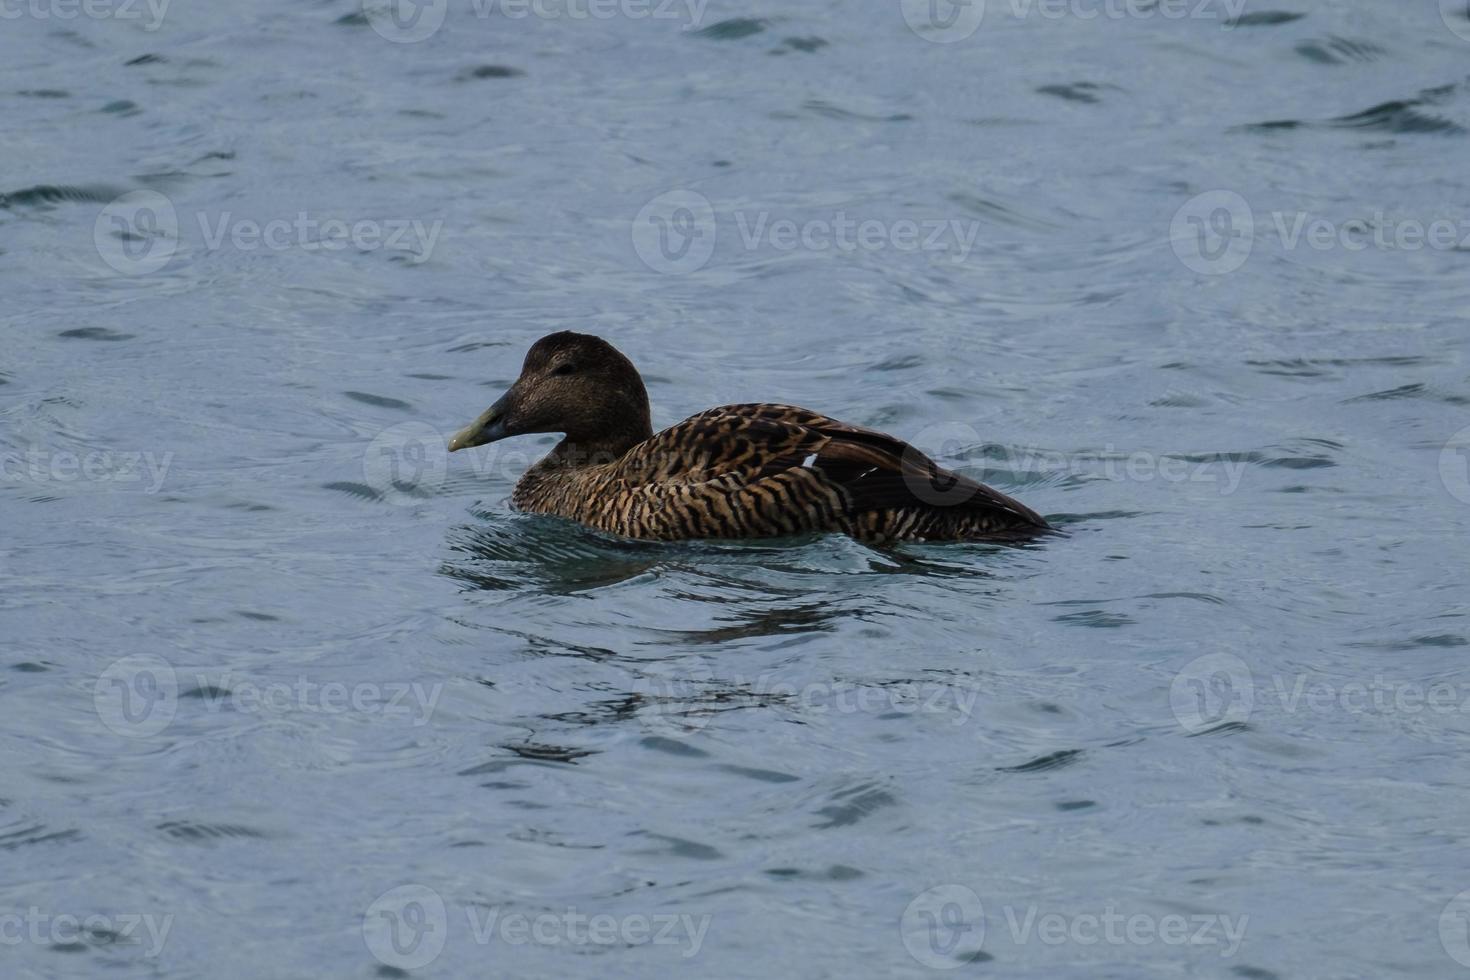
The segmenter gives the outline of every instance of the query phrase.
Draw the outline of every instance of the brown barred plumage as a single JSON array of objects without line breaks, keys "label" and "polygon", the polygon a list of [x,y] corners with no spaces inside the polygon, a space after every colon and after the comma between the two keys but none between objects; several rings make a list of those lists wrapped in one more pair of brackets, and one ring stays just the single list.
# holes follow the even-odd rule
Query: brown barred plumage
[{"label": "brown barred plumage", "polygon": [[565,432],[566,438],[517,482],[512,501],[521,510],[559,515],[621,536],[660,540],[770,537],[817,531],[840,531],[864,541],[925,540],[1013,540],[1049,530],[1045,519],[1012,498],[939,466],[921,452],[893,437],[792,406],[760,403],[714,407],[653,435],[646,392],[634,365],[603,340],[563,331],[539,340],[528,353],[521,376],[503,398],[450,442],[451,451],[529,432]]}]

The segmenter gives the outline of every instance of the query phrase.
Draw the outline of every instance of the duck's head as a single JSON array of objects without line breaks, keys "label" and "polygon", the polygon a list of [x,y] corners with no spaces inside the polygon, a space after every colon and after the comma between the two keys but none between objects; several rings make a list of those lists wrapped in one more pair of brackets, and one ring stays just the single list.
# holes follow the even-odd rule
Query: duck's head
[{"label": "duck's head", "polygon": [[651,436],[648,398],[641,378],[631,362],[610,344],[595,336],[564,331],[541,338],[528,351],[519,377],[499,400],[449,441],[449,452],[482,445],[516,435],[536,433],[564,433],[571,443],[622,450]]}]

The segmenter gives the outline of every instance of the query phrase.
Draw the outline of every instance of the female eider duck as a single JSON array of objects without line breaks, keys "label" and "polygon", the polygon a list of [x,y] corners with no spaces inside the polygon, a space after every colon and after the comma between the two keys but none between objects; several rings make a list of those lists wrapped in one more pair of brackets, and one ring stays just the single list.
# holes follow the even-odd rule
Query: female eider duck
[{"label": "female eider duck", "polygon": [[633,364],[609,343],[595,336],[563,331],[543,337],[529,349],[519,378],[498,401],[448,443],[451,452],[529,433],[563,433],[564,439],[519,479],[511,501],[519,510],[563,516],[610,533],[640,539],[754,538],[836,531],[870,542],[958,540],[1016,540],[1050,530],[1043,518],[1014,499],[959,474],[948,471],[908,444],[878,431],[846,424],[802,408],[776,404],[734,404],[710,409],[654,434],[645,386]]}]

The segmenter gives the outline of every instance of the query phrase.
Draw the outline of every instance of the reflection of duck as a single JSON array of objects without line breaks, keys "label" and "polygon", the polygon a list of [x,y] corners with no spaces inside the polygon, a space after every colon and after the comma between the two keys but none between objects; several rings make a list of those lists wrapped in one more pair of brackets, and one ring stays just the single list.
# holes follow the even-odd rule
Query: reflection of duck
[{"label": "reflection of duck", "polygon": [[839,422],[806,409],[776,404],[741,404],[709,409],[654,435],[645,387],[634,365],[611,345],[594,336],[562,331],[540,339],[528,352],[519,378],[500,400],[450,441],[450,451],[482,445],[518,434],[564,432],[564,440],[522,476],[512,500],[522,510],[560,515],[626,537],[668,540],[698,538],[754,538],[837,530],[867,541],[1017,539],[1049,529],[1042,517],[1008,496],[942,468],[918,450],[887,434]]}]

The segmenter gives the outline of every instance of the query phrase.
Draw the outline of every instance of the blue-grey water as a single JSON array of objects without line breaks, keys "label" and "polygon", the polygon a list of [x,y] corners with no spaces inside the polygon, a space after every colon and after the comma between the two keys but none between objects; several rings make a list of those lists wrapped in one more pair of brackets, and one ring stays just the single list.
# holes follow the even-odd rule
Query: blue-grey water
[{"label": "blue-grey water", "polygon": [[[1462,3],[1303,0],[893,2],[464,0],[366,12],[347,0],[11,0],[0,8],[0,975],[191,978],[691,976],[1450,977],[1470,971],[1470,629],[1465,542],[1470,520],[1470,22]],[[442,443],[513,381],[529,343],[559,328],[606,336],[644,371],[659,426],[727,401],[783,400],[893,432],[1029,503],[1068,532],[1021,549],[968,545],[871,549],[844,538],[667,546],[624,542],[510,510],[513,480],[553,439],[535,436],[447,457]]]}]

